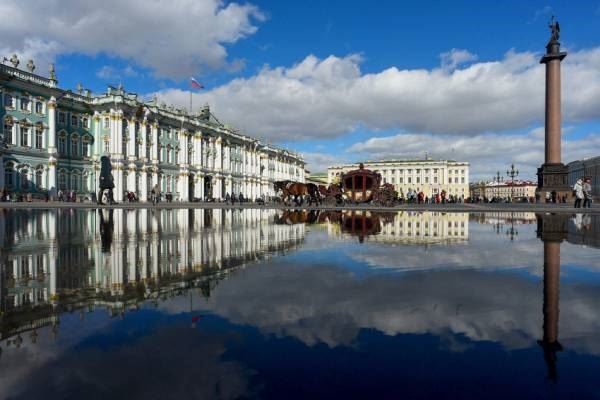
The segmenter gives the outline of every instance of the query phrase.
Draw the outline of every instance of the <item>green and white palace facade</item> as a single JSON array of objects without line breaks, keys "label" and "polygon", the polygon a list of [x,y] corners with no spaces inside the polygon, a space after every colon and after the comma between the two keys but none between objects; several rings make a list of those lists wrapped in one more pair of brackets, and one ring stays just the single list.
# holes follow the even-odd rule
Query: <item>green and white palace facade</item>
[{"label": "green and white palace facade", "polygon": [[79,88],[76,92],[60,89],[51,64],[49,79],[33,73],[35,68],[30,62],[26,71],[19,69],[15,66],[0,65],[0,118],[2,122],[0,141],[0,190],[5,189],[12,193],[49,194],[53,199],[59,191],[73,191],[86,197],[92,192],[98,192],[100,156],[110,156],[115,183],[114,198],[122,202],[127,191],[135,192],[141,201],[148,201],[151,188],[158,184],[163,194],[171,193],[176,201],[186,201],[224,198],[227,193],[253,200],[260,197],[274,194],[273,182],[280,180],[305,181],[304,160],[300,155],[259,141],[222,124],[212,115],[207,105],[198,113],[190,114],[186,111],[158,103],[156,97],[150,101],[143,101],[138,95],[124,91],[122,87],[109,87],[105,94],[93,95],[90,91]]}]

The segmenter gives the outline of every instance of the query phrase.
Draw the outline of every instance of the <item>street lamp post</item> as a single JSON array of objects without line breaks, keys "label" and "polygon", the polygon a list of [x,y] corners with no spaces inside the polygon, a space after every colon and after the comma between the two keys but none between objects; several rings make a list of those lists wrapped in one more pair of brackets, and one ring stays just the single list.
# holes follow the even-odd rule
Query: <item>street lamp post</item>
[{"label": "street lamp post", "polygon": [[499,194],[500,194],[500,190],[499,183],[503,181],[503,177],[501,177],[500,173],[498,170],[496,176],[493,177],[493,181],[496,182],[497,185],[496,190],[496,197],[500,197]]},{"label": "street lamp post", "polygon": [[515,169],[514,163],[512,163],[511,166],[510,170],[507,170],[506,175],[511,178],[511,203],[512,203],[514,196],[514,178],[518,176],[519,172],[519,171]]}]

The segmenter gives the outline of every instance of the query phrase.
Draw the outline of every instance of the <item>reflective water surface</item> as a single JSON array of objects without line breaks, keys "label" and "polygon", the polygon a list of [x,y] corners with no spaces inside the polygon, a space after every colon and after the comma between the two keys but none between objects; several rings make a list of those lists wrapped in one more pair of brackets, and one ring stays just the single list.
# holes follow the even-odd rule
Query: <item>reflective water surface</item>
[{"label": "reflective water surface", "polygon": [[234,399],[239,398],[567,398],[600,398],[600,219],[598,215],[545,215],[510,213],[476,214],[448,213],[294,212],[271,210],[121,210],[0,211],[0,398],[86,399],[91,398],[163,399],[168,398]]}]

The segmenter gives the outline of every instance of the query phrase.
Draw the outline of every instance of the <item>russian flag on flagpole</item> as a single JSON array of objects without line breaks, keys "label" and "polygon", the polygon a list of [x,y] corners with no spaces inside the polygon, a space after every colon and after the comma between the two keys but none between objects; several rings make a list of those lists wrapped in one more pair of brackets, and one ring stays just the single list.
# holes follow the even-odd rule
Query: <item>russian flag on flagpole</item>
[{"label": "russian flag on flagpole", "polygon": [[199,83],[194,77],[191,77],[191,87],[201,89],[205,87]]}]

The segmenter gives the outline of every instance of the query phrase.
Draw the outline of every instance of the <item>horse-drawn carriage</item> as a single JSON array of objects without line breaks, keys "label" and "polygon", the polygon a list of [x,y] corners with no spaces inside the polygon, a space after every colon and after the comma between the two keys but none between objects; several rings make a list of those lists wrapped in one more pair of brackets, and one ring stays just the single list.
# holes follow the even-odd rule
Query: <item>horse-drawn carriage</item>
[{"label": "horse-drawn carriage", "polygon": [[370,202],[377,205],[388,206],[392,206],[397,197],[397,193],[394,189],[393,185],[387,183],[381,184],[382,178],[380,174],[364,168],[364,166],[361,162],[359,169],[351,171],[342,175],[339,183],[333,183],[328,187],[322,186],[319,188],[321,194],[324,198],[323,203],[331,205],[336,204],[340,204],[340,199],[343,202],[353,204],[366,203]]}]

